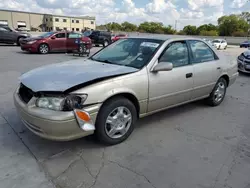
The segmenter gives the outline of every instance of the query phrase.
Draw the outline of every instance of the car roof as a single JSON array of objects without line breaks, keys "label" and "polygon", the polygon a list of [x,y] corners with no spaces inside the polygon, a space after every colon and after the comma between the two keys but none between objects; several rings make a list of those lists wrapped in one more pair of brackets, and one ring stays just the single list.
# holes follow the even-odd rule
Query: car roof
[{"label": "car roof", "polygon": [[132,36],[128,38],[132,38],[147,39],[152,39],[165,41],[169,40],[173,41],[184,40],[196,40],[204,42],[205,41],[199,38],[189,37],[171,37],[163,35],[161,36],[157,35],[153,35],[151,36],[134,36],[134,37]]}]

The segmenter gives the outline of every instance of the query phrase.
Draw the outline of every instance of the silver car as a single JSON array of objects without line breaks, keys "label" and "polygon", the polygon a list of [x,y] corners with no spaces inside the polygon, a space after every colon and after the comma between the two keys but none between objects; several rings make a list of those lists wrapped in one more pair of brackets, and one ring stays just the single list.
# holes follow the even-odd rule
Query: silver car
[{"label": "silver car", "polygon": [[250,73],[250,49],[248,49],[248,50],[240,54],[237,59],[238,65],[238,69],[240,72],[249,73]]},{"label": "silver car", "polygon": [[106,144],[117,144],[127,139],[134,129],[137,119],[163,110],[194,101],[204,99],[210,106],[217,106],[223,101],[228,87],[235,82],[238,75],[236,62],[229,61],[221,54],[217,54],[211,47],[201,40],[185,38],[177,39],[151,38],[126,38],[118,41],[104,48],[86,60],[78,59],[63,63],[50,65],[35,69],[24,74],[20,78],[20,84],[14,94],[14,99],[17,110],[22,120],[29,130],[41,137],[54,140],[65,141],[80,138],[94,133],[100,141]]}]

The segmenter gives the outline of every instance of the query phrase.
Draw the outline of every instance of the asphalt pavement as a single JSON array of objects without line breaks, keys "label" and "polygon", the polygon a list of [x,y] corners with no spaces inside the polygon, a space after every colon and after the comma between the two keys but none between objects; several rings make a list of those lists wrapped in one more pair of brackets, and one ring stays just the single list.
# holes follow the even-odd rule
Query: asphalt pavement
[{"label": "asphalt pavement", "polygon": [[[149,117],[139,120],[137,127],[128,140],[116,146],[106,147],[96,142],[92,136],[68,142],[57,142],[45,140],[36,136],[25,128],[15,110],[12,95],[18,84],[18,77],[24,72],[43,65],[54,63],[58,63],[76,58],[84,58],[62,53],[55,53],[46,55],[32,54],[22,52],[19,47],[4,45],[0,47],[0,188],[97,188],[250,188],[250,118],[249,114],[250,108],[250,76],[241,74],[234,85],[229,88],[224,102],[219,107],[209,107],[205,105],[201,101],[158,113]],[[229,48],[219,53],[226,53],[234,60],[245,49]],[[92,52],[99,49],[94,48]]]}]

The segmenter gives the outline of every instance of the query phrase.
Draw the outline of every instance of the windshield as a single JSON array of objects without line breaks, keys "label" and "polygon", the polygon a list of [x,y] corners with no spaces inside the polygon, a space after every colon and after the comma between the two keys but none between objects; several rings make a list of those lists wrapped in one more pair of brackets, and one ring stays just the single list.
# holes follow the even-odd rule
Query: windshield
[{"label": "windshield", "polygon": [[213,40],[213,43],[220,43],[222,41],[218,40]]},{"label": "windshield", "polygon": [[92,31],[86,31],[82,33],[84,34],[83,35],[87,37],[91,35]]},{"label": "windshield", "polygon": [[163,42],[162,40],[150,39],[128,38],[130,39],[122,39],[110,45],[91,57],[91,59],[97,61],[107,63],[115,64],[119,65],[132,67],[137,68],[139,69],[143,67],[150,61],[154,54],[158,49]]},{"label": "windshield", "polygon": [[56,32],[48,32],[44,34],[39,36],[39,37],[44,38],[46,38],[54,34]]}]

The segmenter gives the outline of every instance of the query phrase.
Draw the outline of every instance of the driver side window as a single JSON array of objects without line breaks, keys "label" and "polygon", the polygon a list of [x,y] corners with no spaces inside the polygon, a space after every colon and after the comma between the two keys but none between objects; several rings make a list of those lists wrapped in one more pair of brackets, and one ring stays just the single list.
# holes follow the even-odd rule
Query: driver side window
[{"label": "driver side window", "polygon": [[166,49],[161,56],[159,60],[159,63],[164,62],[172,63],[173,65],[173,67],[177,67],[184,66],[189,64],[189,58],[187,45],[185,41],[177,41],[179,42],[174,42],[169,44]]}]

